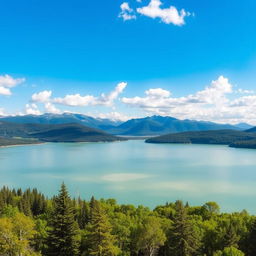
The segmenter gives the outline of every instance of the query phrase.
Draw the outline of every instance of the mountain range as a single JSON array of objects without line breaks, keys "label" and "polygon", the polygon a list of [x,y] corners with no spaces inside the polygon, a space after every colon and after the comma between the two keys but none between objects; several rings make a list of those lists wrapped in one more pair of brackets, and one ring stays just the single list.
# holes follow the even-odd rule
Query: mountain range
[{"label": "mountain range", "polygon": [[225,124],[221,124],[210,122],[191,120],[180,120],[172,117],[154,116],[142,118],[132,119],[125,122],[115,121],[107,119],[96,118],[80,114],[65,113],[63,114],[51,114],[35,115],[15,116],[1,117],[1,120],[15,123],[26,124],[60,124],[77,123],[89,127],[98,129],[114,135],[133,136],[155,136],[164,134],[181,132],[192,131],[220,130],[224,129],[241,130],[249,129],[254,127],[244,123],[235,125]]}]

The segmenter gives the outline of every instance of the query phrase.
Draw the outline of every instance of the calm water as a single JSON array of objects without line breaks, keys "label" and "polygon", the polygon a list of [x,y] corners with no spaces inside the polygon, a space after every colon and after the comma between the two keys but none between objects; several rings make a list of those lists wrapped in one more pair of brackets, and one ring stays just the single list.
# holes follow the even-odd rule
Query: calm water
[{"label": "calm water", "polygon": [[256,213],[256,150],[235,149],[224,146],[200,145],[147,144],[142,141],[129,141],[110,143],[52,144],[0,148],[0,186],[6,185],[17,188],[37,187],[41,191],[48,195],[52,195],[56,193],[62,181],[66,183],[72,195],[79,195],[87,200],[92,196],[117,199],[119,203],[143,204],[151,207],[178,199],[188,201],[193,205],[202,204],[207,201],[217,201],[223,211],[241,210],[245,208],[252,213]]}]

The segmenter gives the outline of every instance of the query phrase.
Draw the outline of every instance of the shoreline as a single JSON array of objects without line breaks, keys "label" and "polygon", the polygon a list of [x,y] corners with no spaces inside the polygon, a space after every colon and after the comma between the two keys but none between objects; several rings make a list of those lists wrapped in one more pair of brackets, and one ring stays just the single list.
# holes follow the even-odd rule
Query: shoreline
[{"label": "shoreline", "polygon": [[19,144],[5,145],[0,146],[0,148],[7,148],[11,147],[24,146],[37,145],[46,144],[46,142],[41,142],[39,143],[29,143],[25,144],[27,143],[23,144]]}]

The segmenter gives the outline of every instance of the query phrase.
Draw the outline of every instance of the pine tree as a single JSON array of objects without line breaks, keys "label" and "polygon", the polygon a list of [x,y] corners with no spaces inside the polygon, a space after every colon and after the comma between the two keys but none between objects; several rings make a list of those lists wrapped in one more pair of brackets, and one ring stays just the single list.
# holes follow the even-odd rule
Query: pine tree
[{"label": "pine tree", "polygon": [[81,202],[79,208],[80,206],[78,213],[77,219],[80,229],[85,229],[85,228],[88,223],[90,218],[90,214],[89,205],[84,202]]},{"label": "pine tree", "polygon": [[224,248],[229,247],[233,247],[237,248],[238,247],[238,243],[240,238],[239,237],[237,234],[235,227],[235,224],[231,221],[228,225],[226,231],[226,232],[223,239],[224,241]]},{"label": "pine tree", "polygon": [[88,249],[88,255],[93,256],[114,256],[118,254],[119,250],[115,245],[115,239],[113,235],[111,234],[112,228],[109,221],[105,211],[102,207],[98,201],[93,200],[93,207],[91,210],[91,217],[90,224],[88,227],[88,232],[87,239],[89,248]]},{"label": "pine tree", "polygon": [[186,208],[181,201],[177,201],[175,206],[176,210],[176,214],[175,214],[173,222],[173,226],[171,230],[169,241],[171,251],[173,256],[187,256],[194,255],[197,250],[198,250],[200,243],[199,239],[194,229],[192,224],[189,221]]},{"label": "pine tree", "polygon": [[48,255],[55,256],[74,256],[78,255],[78,245],[76,237],[77,237],[77,225],[74,219],[74,210],[72,206],[70,197],[69,196],[65,185],[62,184],[59,194],[55,199],[54,211],[51,220],[51,224],[52,228],[49,232],[49,237],[48,241],[49,251]]},{"label": "pine tree", "polygon": [[256,254],[256,219],[255,219],[252,224],[249,235],[248,240],[248,256],[255,256]]}]

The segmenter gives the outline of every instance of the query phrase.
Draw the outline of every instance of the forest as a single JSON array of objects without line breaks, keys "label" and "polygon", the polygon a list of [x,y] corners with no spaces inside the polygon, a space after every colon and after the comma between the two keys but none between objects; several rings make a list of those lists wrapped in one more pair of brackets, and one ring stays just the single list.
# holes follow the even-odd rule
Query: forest
[{"label": "forest", "polygon": [[146,140],[146,143],[171,143],[194,144],[206,144],[229,145],[230,147],[245,148],[256,148],[256,135],[253,129],[245,131],[228,130],[202,131],[185,132],[179,133],[173,133],[150,138]]},{"label": "forest", "polygon": [[0,191],[0,256],[7,256],[133,256],[244,256],[256,256],[256,218],[244,210],[240,212],[228,213],[221,213],[219,205],[215,202],[207,202],[201,206],[190,206],[188,202],[177,201],[158,206],[152,210],[147,207],[119,204],[113,199],[102,199],[98,200],[93,197],[88,201],[81,198],[70,198],[66,185],[62,184],[58,194],[49,199],[36,189],[10,189],[4,186]]}]

